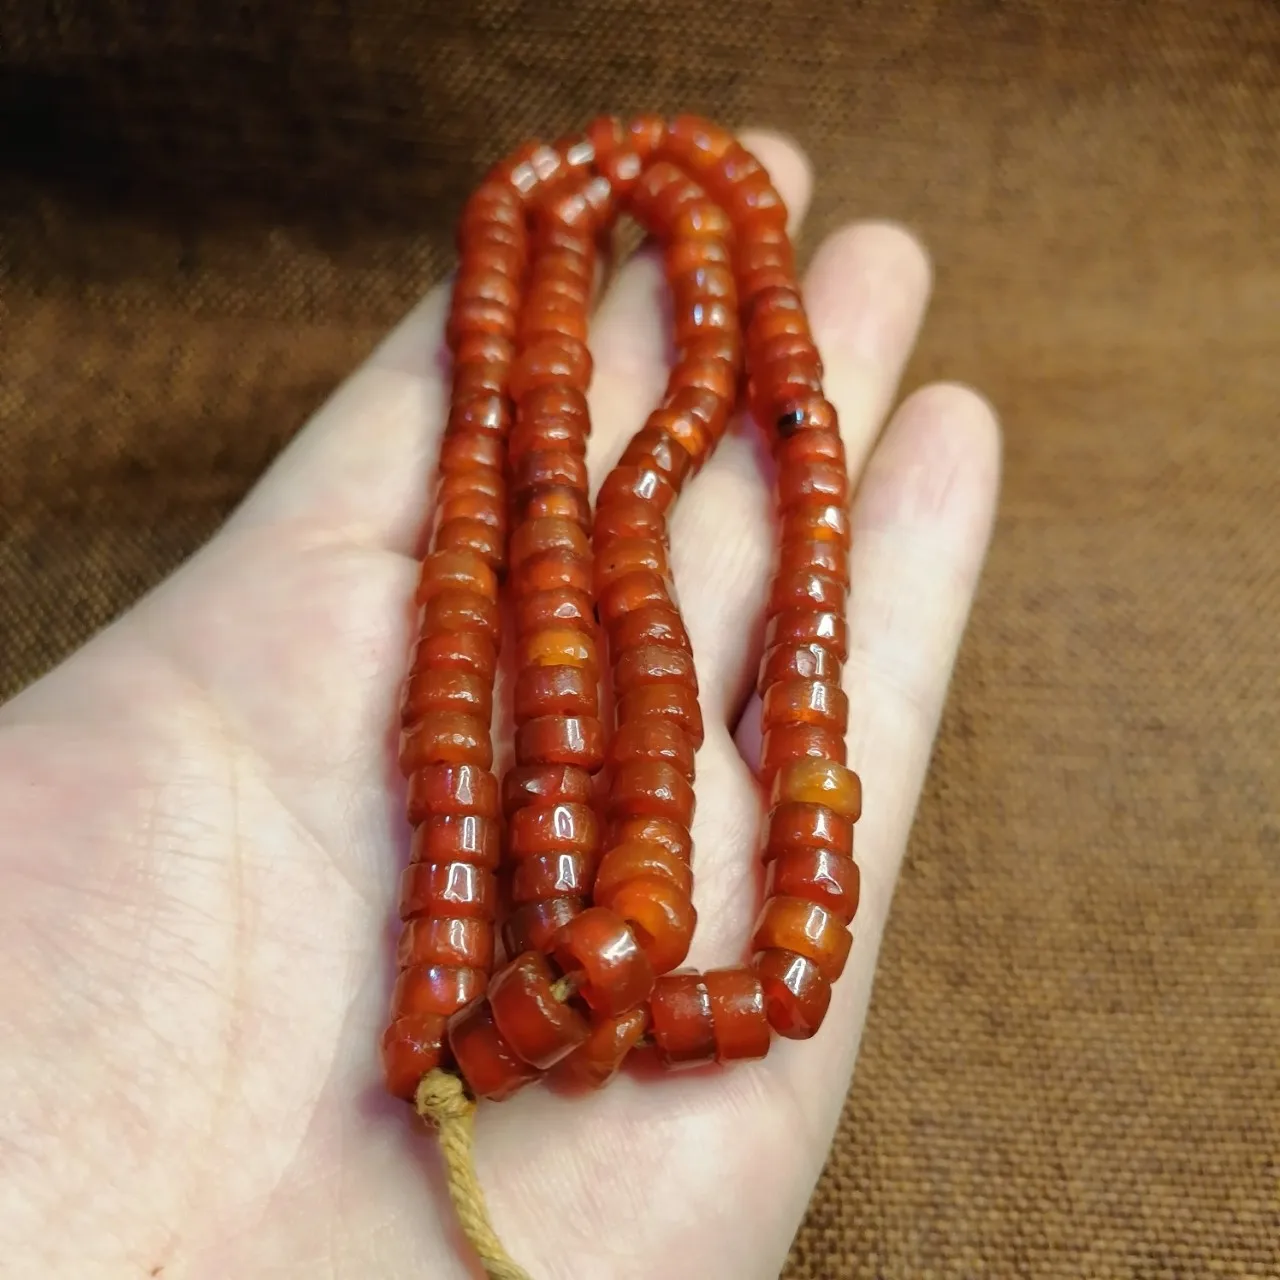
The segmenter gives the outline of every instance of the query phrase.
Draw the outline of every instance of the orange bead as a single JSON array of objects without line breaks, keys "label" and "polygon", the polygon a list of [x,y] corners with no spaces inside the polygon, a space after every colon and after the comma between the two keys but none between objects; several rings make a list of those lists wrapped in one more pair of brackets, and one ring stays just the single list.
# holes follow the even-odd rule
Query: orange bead
[{"label": "orange bead", "polygon": [[781,611],[771,616],[765,630],[765,649],[779,645],[820,644],[833,652],[842,664],[848,657],[848,625],[843,613],[821,612],[794,608]]},{"label": "orange bead", "polygon": [[517,728],[515,740],[516,758],[522,764],[552,764],[573,765],[594,773],[602,766],[604,751],[604,732],[600,720],[588,717],[544,716],[527,722]]},{"label": "orange bead", "polygon": [[566,590],[589,595],[592,586],[591,561],[568,550],[558,548],[537,553],[529,557],[521,567],[517,584],[521,592],[530,594],[555,590]]},{"label": "orange bead", "polygon": [[835,541],[847,549],[851,543],[851,528],[848,510],[843,505],[814,503],[795,506],[782,513],[780,542],[806,540]]},{"label": "orange bead", "polygon": [[477,632],[436,632],[421,636],[415,645],[410,664],[410,673],[435,670],[456,670],[479,677],[487,686],[492,687],[497,666],[497,651],[492,639]]},{"label": "orange bead", "polygon": [[409,821],[414,826],[433,815],[456,814],[476,814],[490,819],[498,814],[498,783],[492,773],[473,765],[440,764],[428,766],[409,775],[406,807]]},{"label": "orange bead", "polygon": [[497,900],[496,878],[492,873],[469,863],[450,863],[442,864],[412,863],[401,875],[400,918],[406,920],[421,916],[445,918],[476,918],[492,921]]},{"label": "orange bead", "polygon": [[545,487],[528,491],[516,499],[514,510],[516,520],[521,523],[538,519],[550,518],[571,520],[586,532],[590,532],[592,525],[592,516],[589,498],[585,492],[573,486],[563,485]]},{"label": "orange bead", "polygon": [[848,699],[836,683],[813,680],[797,679],[772,684],[764,695],[762,717],[766,731],[784,725],[813,725],[831,729],[842,735],[846,732],[848,724]]},{"label": "orange bead", "polygon": [[433,918],[417,917],[406,922],[399,938],[396,957],[399,968],[422,965],[445,965],[465,969],[491,970],[494,958],[495,936],[492,923],[483,919]]},{"label": "orange bead", "polygon": [[[540,631],[569,631],[591,635],[595,632],[594,603],[588,592],[559,588],[520,595],[515,602],[515,622],[516,632],[521,641]],[[564,658],[556,657],[556,662],[563,662]],[[577,645],[577,640],[567,642]]]},{"label": "orange bead", "polygon": [[692,855],[692,842],[688,828],[667,818],[647,816],[615,820],[608,824],[605,843],[606,848],[612,849],[617,846],[634,842],[657,844],[668,850],[672,855],[688,863]]},{"label": "orange bead", "polygon": [[626,882],[641,876],[655,876],[669,880],[683,896],[689,897],[692,890],[692,873],[688,859],[657,842],[631,841],[609,849],[600,861],[594,880],[594,892],[603,899],[609,897],[613,891]]},{"label": "orange bead", "polygon": [[769,862],[766,880],[766,895],[796,898],[820,905],[846,927],[854,918],[859,901],[860,877],[858,865],[853,859],[816,848],[790,848],[780,852]]},{"label": "orange bead", "polygon": [[850,491],[848,471],[844,466],[831,462],[812,462],[782,467],[778,479],[778,501],[780,509],[784,511],[814,503],[833,504],[843,507],[848,503]]},{"label": "orange bead", "polygon": [[672,605],[648,604],[621,617],[608,628],[611,649],[617,653],[649,646],[659,646],[686,649],[690,648],[689,638],[679,613]]},{"label": "orange bead", "polygon": [[815,903],[792,897],[773,897],[767,901],[759,917],[752,939],[752,948],[756,951],[778,949],[792,951],[814,962],[828,982],[834,983],[842,973],[851,948],[852,937],[845,925],[831,912]]},{"label": "orange bead", "polygon": [[517,1056],[530,1065],[545,1071],[587,1038],[589,1027],[583,1015],[569,1003],[558,998],[553,990],[555,977],[545,957],[537,952],[525,952],[495,973],[489,984],[488,1001],[495,1026]]},{"label": "orange bead", "polygon": [[629,499],[618,499],[611,503],[597,508],[593,524],[593,543],[597,548],[620,538],[652,538],[663,539],[666,535],[666,523],[663,515],[653,504],[642,499],[633,497]]},{"label": "orange bead", "polygon": [[613,670],[613,686],[619,696],[644,685],[675,683],[685,685],[696,693],[698,686],[696,672],[692,656],[687,650],[658,646],[646,646],[641,648],[619,651]]},{"label": "orange bead", "polygon": [[510,895],[513,904],[520,905],[566,897],[586,897],[591,891],[594,859],[578,853],[555,851],[524,856],[516,863],[512,874]]},{"label": "orange bead", "polygon": [[515,907],[502,923],[502,936],[507,955],[517,955],[525,951],[545,951],[551,940],[560,929],[588,906],[585,897],[559,897]]},{"label": "orange bead", "polygon": [[696,806],[694,789],[677,768],[663,761],[634,761],[616,769],[610,781],[607,799],[607,815],[614,819],[650,816],[668,818],[686,828],[691,826]]},{"label": "orange bead", "polygon": [[773,783],[771,803],[775,805],[787,802],[796,802],[821,805],[856,823],[861,811],[861,784],[857,774],[842,764],[817,760],[803,759],[792,763],[779,772]]},{"label": "orange bead", "polygon": [[[585,798],[576,802],[547,803],[540,798],[515,809],[510,815],[508,835],[511,859],[518,860],[540,854],[565,852],[591,858],[599,848],[599,829],[595,814]],[[582,770],[573,770],[572,784],[576,791],[578,778],[590,778]]]},{"label": "orange bead", "polygon": [[479,676],[454,669],[444,668],[411,672],[403,687],[400,706],[402,725],[409,726],[435,712],[453,712],[467,715],[488,723],[492,713],[492,683]]},{"label": "orange bead", "polygon": [[560,1078],[592,1088],[603,1088],[619,1071],[628,1054],[640,1043],[648,1027],[649,1017],[648,1007],[643,1005],[616,1016],[593,1021],[588,1038],[554,1068]]},{"label": "orange bead", "polygon": [[446,1017],[484,994],[487,976],[483,970],[439,965],[416,965],[400,971],[393,993],[392,1006],[395,1017],[429,1015]]},{"label": "orange bead", "polygon": [[460,590],[479,594],[495,600],[497,595],[497,581],[492,569],[481,555],[465,551],[436,551],[423,559],[417,593],[417,602],[422,603],[438,592],[444,590]]},{"label": "orange bead", "polygon": [[653,504],[658,511],[665,513],[675,501],[676,491],[667,478],[655,467],[648,465],[619,465],[610,472],[600,489],[597,499],[598,505],[604,506],[625,498],[639,498]]},{"label": "orange bead", "polygon": [[814,1035],[820,1027],[829,1007],[832,991],[831,984],[812,961],[799,954],[785,950],[767,950],[753,957],[753,967],[761,980],[769,1023],[775,1032],[789,1039],[806,1039]]},{"label": "orange bead", "polygon": [[513,699],[515,723],[520,725],[537,717],[555,715],[586,717],[599,715],[598,682],[594,670],[582,666],[570,665],[542,666],[524,666],[517,675]]},{"label": "orange bead", "polygon": [[804,610],[844,614],[847,602],[847,586],[840,578],[808,566],[800,568],[779,569],[772,580],[767,611],[770,616],[790,610]]},{"label": "orange bead", "polygon": [[594,566],[594,582],[597,595],[602,595],[613,584],[631,575],[643,572],[663,580],[669,575],[665,546],[659,538],[618,538],[602,545],[598,543]]},{"label": "orange bead", "polygon": [[743,967],[707,971],[703,980],[709,996],[717,1062],[762,1059],[768,1054],[771,1036],[762,981],[754,971]]},{"label": "orange bead", "polygon": [[504,776],[502,786],[502,811],[510,822],[517,810],[530,806],[541,809],[559,803],[587,806],[592,798],[592,782],[590,773],[572,766],[548,765],[515,766]]},{"label": "orange bead", "polygon": [[611,631],[631,614],[652,608],[672,608],[669,580],[649,569],[639,569],[609,583],[597,594],[597,611],[603,625]]},{"label": "orange bead", "polygon": [[596,905],[608,908],[630,924],[656,973],[666,973],[681,964],[687,956],[696,923],[696,913],[690,900],[670,880],[653,875],[642,875],[621,883],[604,894],[597,889],[593,897]]},{"label": "orange bead", "polygon": [[466,862],[490,869],[497,867],[500,857],[500,832],[497,820],[473,814],[443,814],[428,816],[414,831],[410,847],[411,859],[415,862],[440,863]]},{"label": "orange bead", "polygon": [[494,569],[500,569],[505,559],[505,538],[502,530],[473,519],[460,518],[441,522],[436,531],[433,544],[439,549],[466,550],[480,554]]},{"label": "orange bead", "polygon": [[565,975],[578,981],[577,993],[597,1015],[614,1016],[642,1004],[653,990],[654,976],[650,961],[626,923],[613,913],[601,907],[591,907],[576,916],[557,933],[550,943],[551,959]]},{"label": "orange bead", "polygon": [[784,643],[767,648],[761,663],[757,687],[763,692],[776,683],[793,679],[822,681],[830,683],[838,681],[841,673],[841,664],[835,652],[816,642]]},{"label": "orange bead", "polygon": [[590,542],[581,527],[571,519],[543,518],[529,521],[518,526],[512,533],[509,558],[511,567],[515,572],[532,556],[551,550],[564,550],[586,560],[591,554]]},{"label": "orange bead", "polygon": [[447,1040],[451,1054],[472,1095],[497,1101],[509,1097],[522,1087],[539,1077],[540,1072],[519,1057],[496,1026],[488,1000],[480,1000],[451,1016],[447,1028]]},{"label": "orange bead", "polygon": [[771,783],[778,770],[797,760],[806,758],[845,764],[847,756],[847,746],[843,732],[827,726],[799,723],[792,723],[767,729],[761,740],[760,778],[767,785]]},{"label": "orange bead", "polygon": [[616,768],[635,761],[662,761],[674,767],[686,781],[692,782],[695,775],[695,749],[689,737],[679,726],[668,720],[649,718],[620,725],[610,740],[607,752],[607,763]]},{"label": "orange bead", "polygon": [[395,1097],[411,1101],[424,1075],[440,1066],[445,1056],[446,1017],[433,1015],[398,1017],[386,1028],[381,1041],[381,1059],[386,1090]]},{"label": "orange bead", "polygon": [[853,821],[819,804],[786,802],[778,805],[769,815],[768,836],[763,857],[767,860],[790,850],[820,850],[851,859],[853,848]]},{"label": "orange bead", "polygon": [[533,668],[577,668],[592,674],[593,685],[598,666],[597,649],[593,633],[569,626],[558,626],[531,632],[522,637],[517,646],[517,660],[518,670]]},{"label": "orange bead", "polygon": [[663,1065],[669,1068],[693,1067],[714,1061],[716,1054],[716,1040],[711,998],[702,974],[687,972],[665,974],[657,979],[650,1001],[650,1034]]},{"label": "orange bead", "polygon": [[424,634],[435,632],[479,632],[497,644],[500,630],[499,614],[495,600],[477,593],[449,588],[435,593],[424,603],[420,618],[420,631]]},{"label": "orange bead", "polygon": [[620,724],[651,717],[668,719],[688,735],[696,749],[702,745],[704,733],[702,717],[696,690],[684,684],[658,683],[637,686],[619,697],[616,708],[617,719]]},{"label": "orange bead", "polygon": [[[674,487],[679,489],[690,473],[692,464],[691,455],[670,435],[657,426],[646,425],[630,442],[620,458],[621,465],[653,467],[663,474]],[[683,376],[686,369],[686,362],[682,362],[677,371]],[[733,388],[731,383],[725,390],[725,395]]]},{"label": "orange bead", "polygon": [[510,404],[506,397],[500,394],[489,394],[476,397],[459,399],[455,397],[450,407],[445,432],[445,437],[464,432],[477,432],[497,438],[504,437],[512,425],[512,413]]},{"label": "orange bead", "polygon": [[[837,541],[800,539],[781,543],[778,552],[778,565],[774,579],[785,576],[818,573],[834,579],[843,587],[847,597],[850,581],[850,550]],[[811,588],[805,593],[811,608],[814,597]]]},{"label": "orange bead", "polygon": [[493,752],[489,722],[472,716],[448,712],[432,712],[401,733],[399,758],[402,773],[406,776],[427,766],[439,764],[471,764],[487,770],[492,766]]}]

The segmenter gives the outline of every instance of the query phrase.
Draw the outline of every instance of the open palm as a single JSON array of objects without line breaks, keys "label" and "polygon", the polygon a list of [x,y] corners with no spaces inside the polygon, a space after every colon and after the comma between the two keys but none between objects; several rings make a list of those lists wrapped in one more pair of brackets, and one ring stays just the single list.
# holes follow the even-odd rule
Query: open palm
[{"label": "open palm", "polygon": [[[411,599],[445,396],[440,335],[447,297],[438,289],[409,317],[302,432],[216,538],[180,571],[64,664],[0,711],[0,1273],[14,1276],[443,1279],[473,1274],[440,1191],[433,1144],[406,1106],[382,1095],[376,1052],[393,978],[395,884],[408,847],[391,730],[412,624]],[[852,1070],[879,941],[954,657],[988,538],[998,476],[998,431],[983,400],[955,385],[917,391],[880,432],[925,305],[929,272],[921,249],[900,229],[867,223],[840,231],[816,254],[805,293],[855,472],[849,763],[863,775],[867,803],[857,830],[864,888],[852,955],[822,1033],[808,1043],[776,1041],[766,1061],[657,1079],[624,1074],[598,1095],[567,1097],[539,1086],[480,1110],[477,1163],[499,1234],[539,1280],[776,1276],[825,1156]],[[695,965],[738,962],[758,903],[755,672],[774,534],[766,456],[748,421],[731,431],[672,517],[673,566],[694,648],[708,736],[699,757]],[[600,304],[594,328],[592,477],[597,485],[662,390],[667,367],[658,261],[643,254],[625,267]],[[810,194],[805,161],[777,137],[748,137],[798,218]]]}]

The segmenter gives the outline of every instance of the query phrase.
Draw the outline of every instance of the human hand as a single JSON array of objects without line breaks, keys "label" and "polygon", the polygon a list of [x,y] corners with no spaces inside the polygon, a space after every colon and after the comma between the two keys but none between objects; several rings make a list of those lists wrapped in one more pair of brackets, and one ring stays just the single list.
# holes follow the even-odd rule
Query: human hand
[{"label": "human hand", "polygon": [[[376,1052],[392,985],[395,886],[409,843],[392,741],[428,487],[445,406],[441,334],[447,295],[437,288],[299,434],[215,539],[168,580],[56,670],[0,710],[0,1099],[0,1256],[16,1275],[179,1279],[468,1276],[439,1178],[433,1143],[406,1106],[383,1097]],[[503,1243],[541,1280],[776,1277],[826,1155],[856,1056],[880,937],[989,532],[1000,470],[997,427],[984,401],[958,386],[935,386],[913,394],[880,432],[927,301],[929,268],[917,244],[894,227],[861,224],[836,233],[817,253],[805,296],[858,484],[853,511],[849,764],[863,776],[866,805],[856,833],[863,888],[851,958],[820,1034],[804,1044],[778,1039],[764,1061],[652,1080],[623,1074],[599,1094],[569,1098],[539,1087],[479,1109],[477,1168]],[[755,673],[774,535],[765,455],[749,422],[734,428],[677,507],[672,522],[673,565],[696,658],[707,736],[698,763],[695,966],[738,962],[758,903]],[[597,484],[661,392],[666,370],[658,261],[644,255],[624,268],[597,312],[590,468]],[[804,159],[775,136],[747,137],[799,219],[811,183]]]}]

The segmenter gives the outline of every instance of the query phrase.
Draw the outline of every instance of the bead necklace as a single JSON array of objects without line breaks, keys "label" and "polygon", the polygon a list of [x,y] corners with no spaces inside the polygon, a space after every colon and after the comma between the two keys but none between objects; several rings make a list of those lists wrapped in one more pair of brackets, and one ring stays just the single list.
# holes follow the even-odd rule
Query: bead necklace
[{"label": "bead necklace", "polygon": [[[387,1089],[438,1119],[472,1099],[503,1100],[548,1072],[601,1088],[638,1048],[672,1068],[764,1057],[774,1034],[801,1040],[817,1032],[847,958],[860,885],[852,832],[861,807],[860,780],[846,765],[847,700],[841,689],[849,579],[849,477],[834,408],[823,396],[821,364],[801,302],[784,204],[759,162],[728,132],[698,117],[641,117],[629,123],[606,117],[557,145],[528,144],[491,172],[465,205],[446,337],[453,359],[451,406],[442,442],[432,535],[417,588],[420,628],[402,695],[400,764],[406,780],[413,857],[401,880],[399,972],[381,1052]],[[768,794],[766,902],[752,934],[750,964],[700,973],[682,969],[697,922],[691,895],[695,760],[704,735],[692,652],[669,569],[667,517],[681,489],[708,459],[742,400],[769,438],[776,461],[779,538],[758,687],[764,701],[760,778]],[[592,511],[586,466],[589,309],[599,243],[624,211],[662,244],[673,303],[676,358],[664,396],[603,483]],[[516,658],[514,765],[497,781],[490,721],[503,622],[498,588],[505,583]],[[599,678],[610,666],[614,732],[605,734]],[[499,898],[506,903],[500,967],[494,968]],[[508,1261],[485,1259],[491,1275],[522,1274]]]}]

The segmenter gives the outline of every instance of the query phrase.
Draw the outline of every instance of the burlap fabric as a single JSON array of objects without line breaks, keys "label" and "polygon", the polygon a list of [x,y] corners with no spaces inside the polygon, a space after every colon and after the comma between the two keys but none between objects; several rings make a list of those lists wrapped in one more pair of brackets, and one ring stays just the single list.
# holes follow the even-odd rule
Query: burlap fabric
[{"label": "burlap fabric", "polygon": [[1280,114],[1280,10],[1266,0],[1142,4],[897,0],[815,7],[796,0],[292,4],[190,5],[167,17],[140,0],[50,6],[1,0],[0,184],[0,693],[30,680],[192,551],[339,378],[450,262],[452,218],[480,167],[526,135],[560,133],[600,109],[687,109],[790,129],[814,156],[821,183],[807,245],[849,215],[895,216],[921,229],[937,257],[938,297],[909,381],[943,375],[977,382],[1001,408],[1009,441],[1001,517],[889,931],[872,1017],[841,1131],[787,1270],[789,1280],[865,1277],[1280,1277]]}]

